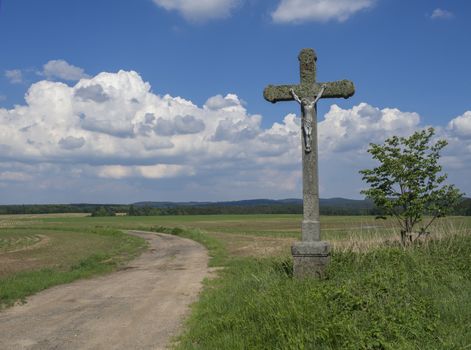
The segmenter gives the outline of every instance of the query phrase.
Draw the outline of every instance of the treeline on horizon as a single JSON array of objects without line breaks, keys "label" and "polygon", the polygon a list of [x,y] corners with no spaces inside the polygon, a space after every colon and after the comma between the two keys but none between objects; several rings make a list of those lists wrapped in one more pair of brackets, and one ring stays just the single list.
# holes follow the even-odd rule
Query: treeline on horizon
[{"label": "treeline on horizon", "polygon": [[[177,215],[215,215],[244,214],[302,214],[303,210],[301,202],[297,203],[278,203],[273,200],[274,204],[239,205],[230,205],[221,203],[194,205],[176,205],[161,207],[156,207],[149,204],[135,204],[127,205],[105,204],[49,204],[27,205],[0,205],[0,215],[13,214],[41,214],[64,213],[87,213],[93,216],[113,216],[117,213],[124,213],[130,216],[154,216]],[[353,201],[345,205],[329,205],[323,204],[321,199],[320,210],[320,215],[383,215],[383,213],[370,202],[366,200],[362,201]],[[471,216],[471,198],[465,198],[451,215]]]}]

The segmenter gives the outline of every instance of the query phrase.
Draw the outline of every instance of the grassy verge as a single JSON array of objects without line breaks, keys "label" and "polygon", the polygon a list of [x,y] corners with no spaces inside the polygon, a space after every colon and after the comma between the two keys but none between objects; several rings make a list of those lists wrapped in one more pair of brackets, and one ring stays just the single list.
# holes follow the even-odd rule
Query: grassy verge
[{"label": "grassy verge", "polygon": [[206,234],[202,231],[198,229],[192,229],[172,228],[162,226],[150,227],[150,230],[154,232],[170,234],[186,238],[191,239],[202,244],[208,249],[210,258],[211,258],[208,265],[212,267],[217,266],[222,266],[226,264],[228,260],[227,252],[225,247],[220,240],[213,238]]},{"label": "grassy verge", "polygon": [[[112,271],[121,264],[136,256],[145,246],[145,241],[140,238],[130,236],[118,230],[105,228],[96,228],[92,230],[78,232],[65,230],[61,232],[56,231],[37,230],[52,240],[48,244],[37,249],[5,253],[0,259],[5,259],[11,266],[2,266],[0,277],[0,309],[11,305],[19,300],[23,300],[28,296],[55,285],[72,282],[77,279],[89,277]],[[16,236],[18,241],[22,241],[23,236],[30,237],[31,229],[14,230],[10,229],[6,232],[0,232],[1,236]]]},{"label": "grassy verge", "polygon": [[195,306],[186,331],[180,339],[178,349],[462,349],[471,347],[471,236],[456,236],[406,249],[392,246],[361,253],[338,251],[334,254],[327,278],[323,281],[309,280],[300,281],[292,279],[292,267],[289,258],[268,258],[260,260],[249,258],[230,259],[227,266],[220,274],[220,278],[208,281],[199,301]]}]

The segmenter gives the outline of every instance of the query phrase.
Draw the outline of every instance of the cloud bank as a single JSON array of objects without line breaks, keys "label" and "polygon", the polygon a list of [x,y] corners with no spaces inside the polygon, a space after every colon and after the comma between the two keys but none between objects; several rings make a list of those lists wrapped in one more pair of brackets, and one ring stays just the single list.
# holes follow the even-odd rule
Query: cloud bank
[{"label": "cloud bank", "polygon": [[[26,104],[9,109],[0,108],[0,187],[4,193],[2,203],[61,202],[128,202],[141,200],[217,200],[264,197],[276,198],[301,197],[301,162],[300,119],[292,113],[267,128],[261,127],[262,116],[249,113],[237,94],[211,96],[202,107],[182,97],[152,93],[150,84],[146,82],[135,71],[120,71],[116,73],[101,73],[93,77],[83,78],[73,85],[44,80],[31,85],[25,97]],[[370,142],[381,142],[390,135],[407,135],[421,128],[420,115],[391,108],[379,109],[366,103],[362,103],[349,109],[343,109],[334,104],[318,126],[321,178],[321,195],[357,197],[362,185],[357,170],[372,165],[366,150]],[[439,128],[439,134],[450,139],[450,152],[443,160],[457,172],[469,173],[471,148],[471,112],[466,112],[450,121],[446,127]]]}]

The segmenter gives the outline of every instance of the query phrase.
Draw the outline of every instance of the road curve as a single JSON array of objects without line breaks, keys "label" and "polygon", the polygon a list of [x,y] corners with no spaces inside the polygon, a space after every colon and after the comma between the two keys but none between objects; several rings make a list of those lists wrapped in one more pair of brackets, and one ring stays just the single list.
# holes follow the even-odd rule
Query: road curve
[{"label": "road curve", "polygon": [[194,241],[170,235],[138,231],[128,231],[149,241],[149,249],[118,272],[96,278],[77,281],[67,285],[56,286],[28,298],[26,304],[12,307],[0,313],[0,349],[48,349],[165,349],[169,344],[173,336],[177,334],[189,310],[189,305],[196,300],[202,286],[202,279],[208,275],[208,255],[206,249]]}]

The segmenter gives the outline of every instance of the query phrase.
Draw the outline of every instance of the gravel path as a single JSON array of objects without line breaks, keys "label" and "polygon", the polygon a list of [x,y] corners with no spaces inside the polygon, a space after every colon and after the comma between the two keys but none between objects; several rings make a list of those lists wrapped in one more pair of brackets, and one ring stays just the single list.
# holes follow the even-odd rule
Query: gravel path
[{"label": "gravel path", "polygon": [[178,334],[183,321],[188,314],[190,304],[195,301],[202,286],[201,282],[208,274],[208,257],[206,249],[196,242],[175,236],[138,231],[129,232],[146,239],[150,245],[149,249],[120,271],[104,276],[54,287],[28,298],[26,304],[13,307],[0,313],[0,350],[30,349],[165,349],[174,335]]}]

